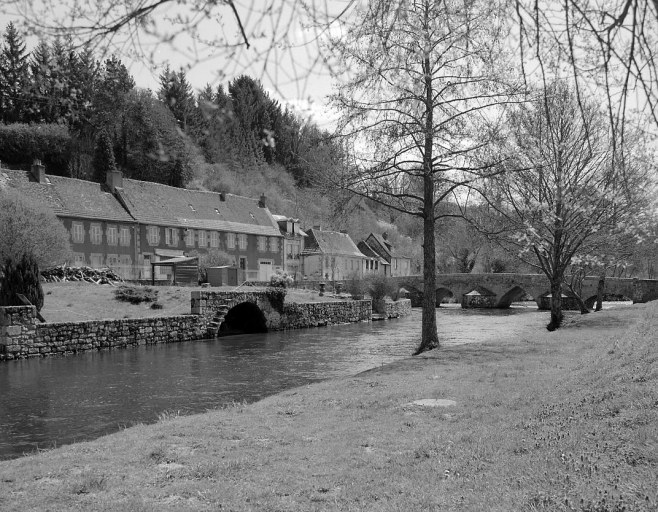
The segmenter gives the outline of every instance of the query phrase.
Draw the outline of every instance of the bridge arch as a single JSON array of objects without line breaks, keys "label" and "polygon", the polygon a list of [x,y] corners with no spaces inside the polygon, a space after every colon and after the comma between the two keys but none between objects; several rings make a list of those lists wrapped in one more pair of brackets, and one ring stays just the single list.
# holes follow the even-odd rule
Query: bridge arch
[{"label": "bridge arch", "polygon": [[509,308],[513,302],[520,300],[524,296],[529,294],[527,290],[520,286],[516,285],[505,293],[498,301],[496,308]]},{"label": "bridge arch", "polygon": [[228,310],[225,315],[219,326],[218,332],[218,336],[223,336],[239,334],[248,334],[268,332],[265,315],[261,309],[254,302],[242,302]]},{"label": "bridge arch", "polygon": [[454,295],[453,291],[448,288],[440,286],[436,291],[436,307],[439,307],[444,298],[452,298],[455,296]]}]

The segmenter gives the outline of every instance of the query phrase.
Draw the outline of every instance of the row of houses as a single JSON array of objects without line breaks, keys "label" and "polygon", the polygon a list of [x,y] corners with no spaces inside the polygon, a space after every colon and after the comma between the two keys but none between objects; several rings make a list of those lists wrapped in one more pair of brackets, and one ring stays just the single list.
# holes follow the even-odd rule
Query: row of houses
[{"label": "row of houses", "polygon": [[391,275],[409,275],[411,271],[411,258],[398,255],[392,245],[381,235],[372,234],[357,245],[346,233],[322,230],[318,225],[306,231],[301,229],[300,220],[270,213],[264,196],[254,199],[231,194],[182,189],[160,184],[124,178],[120,171],[109,172],[104,184],[45,174],[45,167],[37,161],[29,171],[0,169],[0,190],[10,187],[26,198],[50,208],[69,231],[72,251],[71,265],[111,268],[128,280],[172,280],[172,267],[162,262],[174,262],[205,255],[220,254],[231,259],[230,264],[238,269],[243,281],[268,281],[275,271],[285,271],[297,279],[344,279],[372,274]]}]

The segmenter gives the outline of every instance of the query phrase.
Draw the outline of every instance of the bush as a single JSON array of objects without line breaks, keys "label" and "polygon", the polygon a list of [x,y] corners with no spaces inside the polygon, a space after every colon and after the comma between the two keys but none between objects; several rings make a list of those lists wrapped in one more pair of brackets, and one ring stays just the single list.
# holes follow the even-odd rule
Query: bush
[{"label": "bush", "polygon": [[23,255],[27,253],[34,257],[39,267],[44,268],[64,263],[70,256],[69,234],[64,226],[52,211],[40,205],[21,196],[12,189],[0,190],[0,263],[7,258],[11,258],[15,261],[20,261]]},{"label": "bush", "polygon": [[345,280],[344,285],[344,291],[352,295],[352,298],[358,300],[362,299],[366,291],[365,281],[357,273],[353,273]]},{"label": "bush", "polygon": [[371,297],[373,310],[379,313],[384,313],[384,301],[387,296],[392,298],[397,290],[391,281],[387,277],[379,275],[369,276],[366,280],[366,285],[368,293]]},{"label": "bush", "polygon": [[30,303],[36,307],[37,311],[41,311],[44,303],[44,295],[40,280],[39,268],[35,258],[30,254],[23,254],[20,261],[16,262],[12,257],[6,258],[0,278],[0,306],[17,306],[24,304],[18,297],[18,293],[24,295]]},{"label": "bush", "polygon": [[275,287],[282,288],[286,288],[291,285],[292,285],[294,281],[293,278],[286,273],[278,270],[275,274],[271,276],[270,281],[270,286]]},{"label": "bush", "polygon": [[115,290],[115,299],[121,301],[133,304],[139,304],[143,302],[156,302],[158,292],[152,288],[148,287],[122,286]]},{"label": "bush", "polygon": [[71,137],[66,126],[58,124],[10,124],[8,125],[0,125],[0,160],[18,167],[29,168],[34,158],[41,159],[49,173],[64,176],[68,176],[68,165],[71,155]]}]

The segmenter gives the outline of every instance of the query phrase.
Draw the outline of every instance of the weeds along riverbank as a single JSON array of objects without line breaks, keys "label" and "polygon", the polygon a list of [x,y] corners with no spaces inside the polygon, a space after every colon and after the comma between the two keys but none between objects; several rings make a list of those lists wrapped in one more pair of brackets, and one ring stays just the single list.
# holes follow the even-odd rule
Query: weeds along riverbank
[{"label": "weeds along riverbank", "polygon": [[520,337],[441,349],[344,379],[331,380],[291,390],[250,405],[237,404],[201,415],[182,417],[165,413],[157,425],[140,425],[103,438],[0,463],[0,510],[120,510],[143,511],[178,510],[501,510],[654,511],[658,509],[658,303],[649,303],[584,315],[570,315],[564,328],[554,333],[539,331],[534,338]]}]

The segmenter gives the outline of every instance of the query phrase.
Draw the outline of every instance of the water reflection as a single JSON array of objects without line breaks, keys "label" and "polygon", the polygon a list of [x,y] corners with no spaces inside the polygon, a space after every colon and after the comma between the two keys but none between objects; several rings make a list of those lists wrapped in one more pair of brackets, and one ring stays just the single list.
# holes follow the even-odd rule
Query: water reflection
[{"label": "water reflection", "polygon": [[[8,362],[0,365],[0,458],[16,457],[40,447],[50,447],[96,437],[139,422],[153,422],[164,410],[179,410],[183,413],[203,412],[234,400],[253,401],[288,388],[323,379],[354,374],[410,355],[418,343],[420,334],[420,311],[414,310],[411,316],[404,319],[283,332],[245,335],[198,342],[143,347],[132,349],[85,353],[73,357],[34,359]],[[529,328],[541,328],[548,315],[533,308],[519,307],[503,311],[463,310],[457,306],[437,309],[437,318],[442,342],[446,344],[475,342]]]}]

